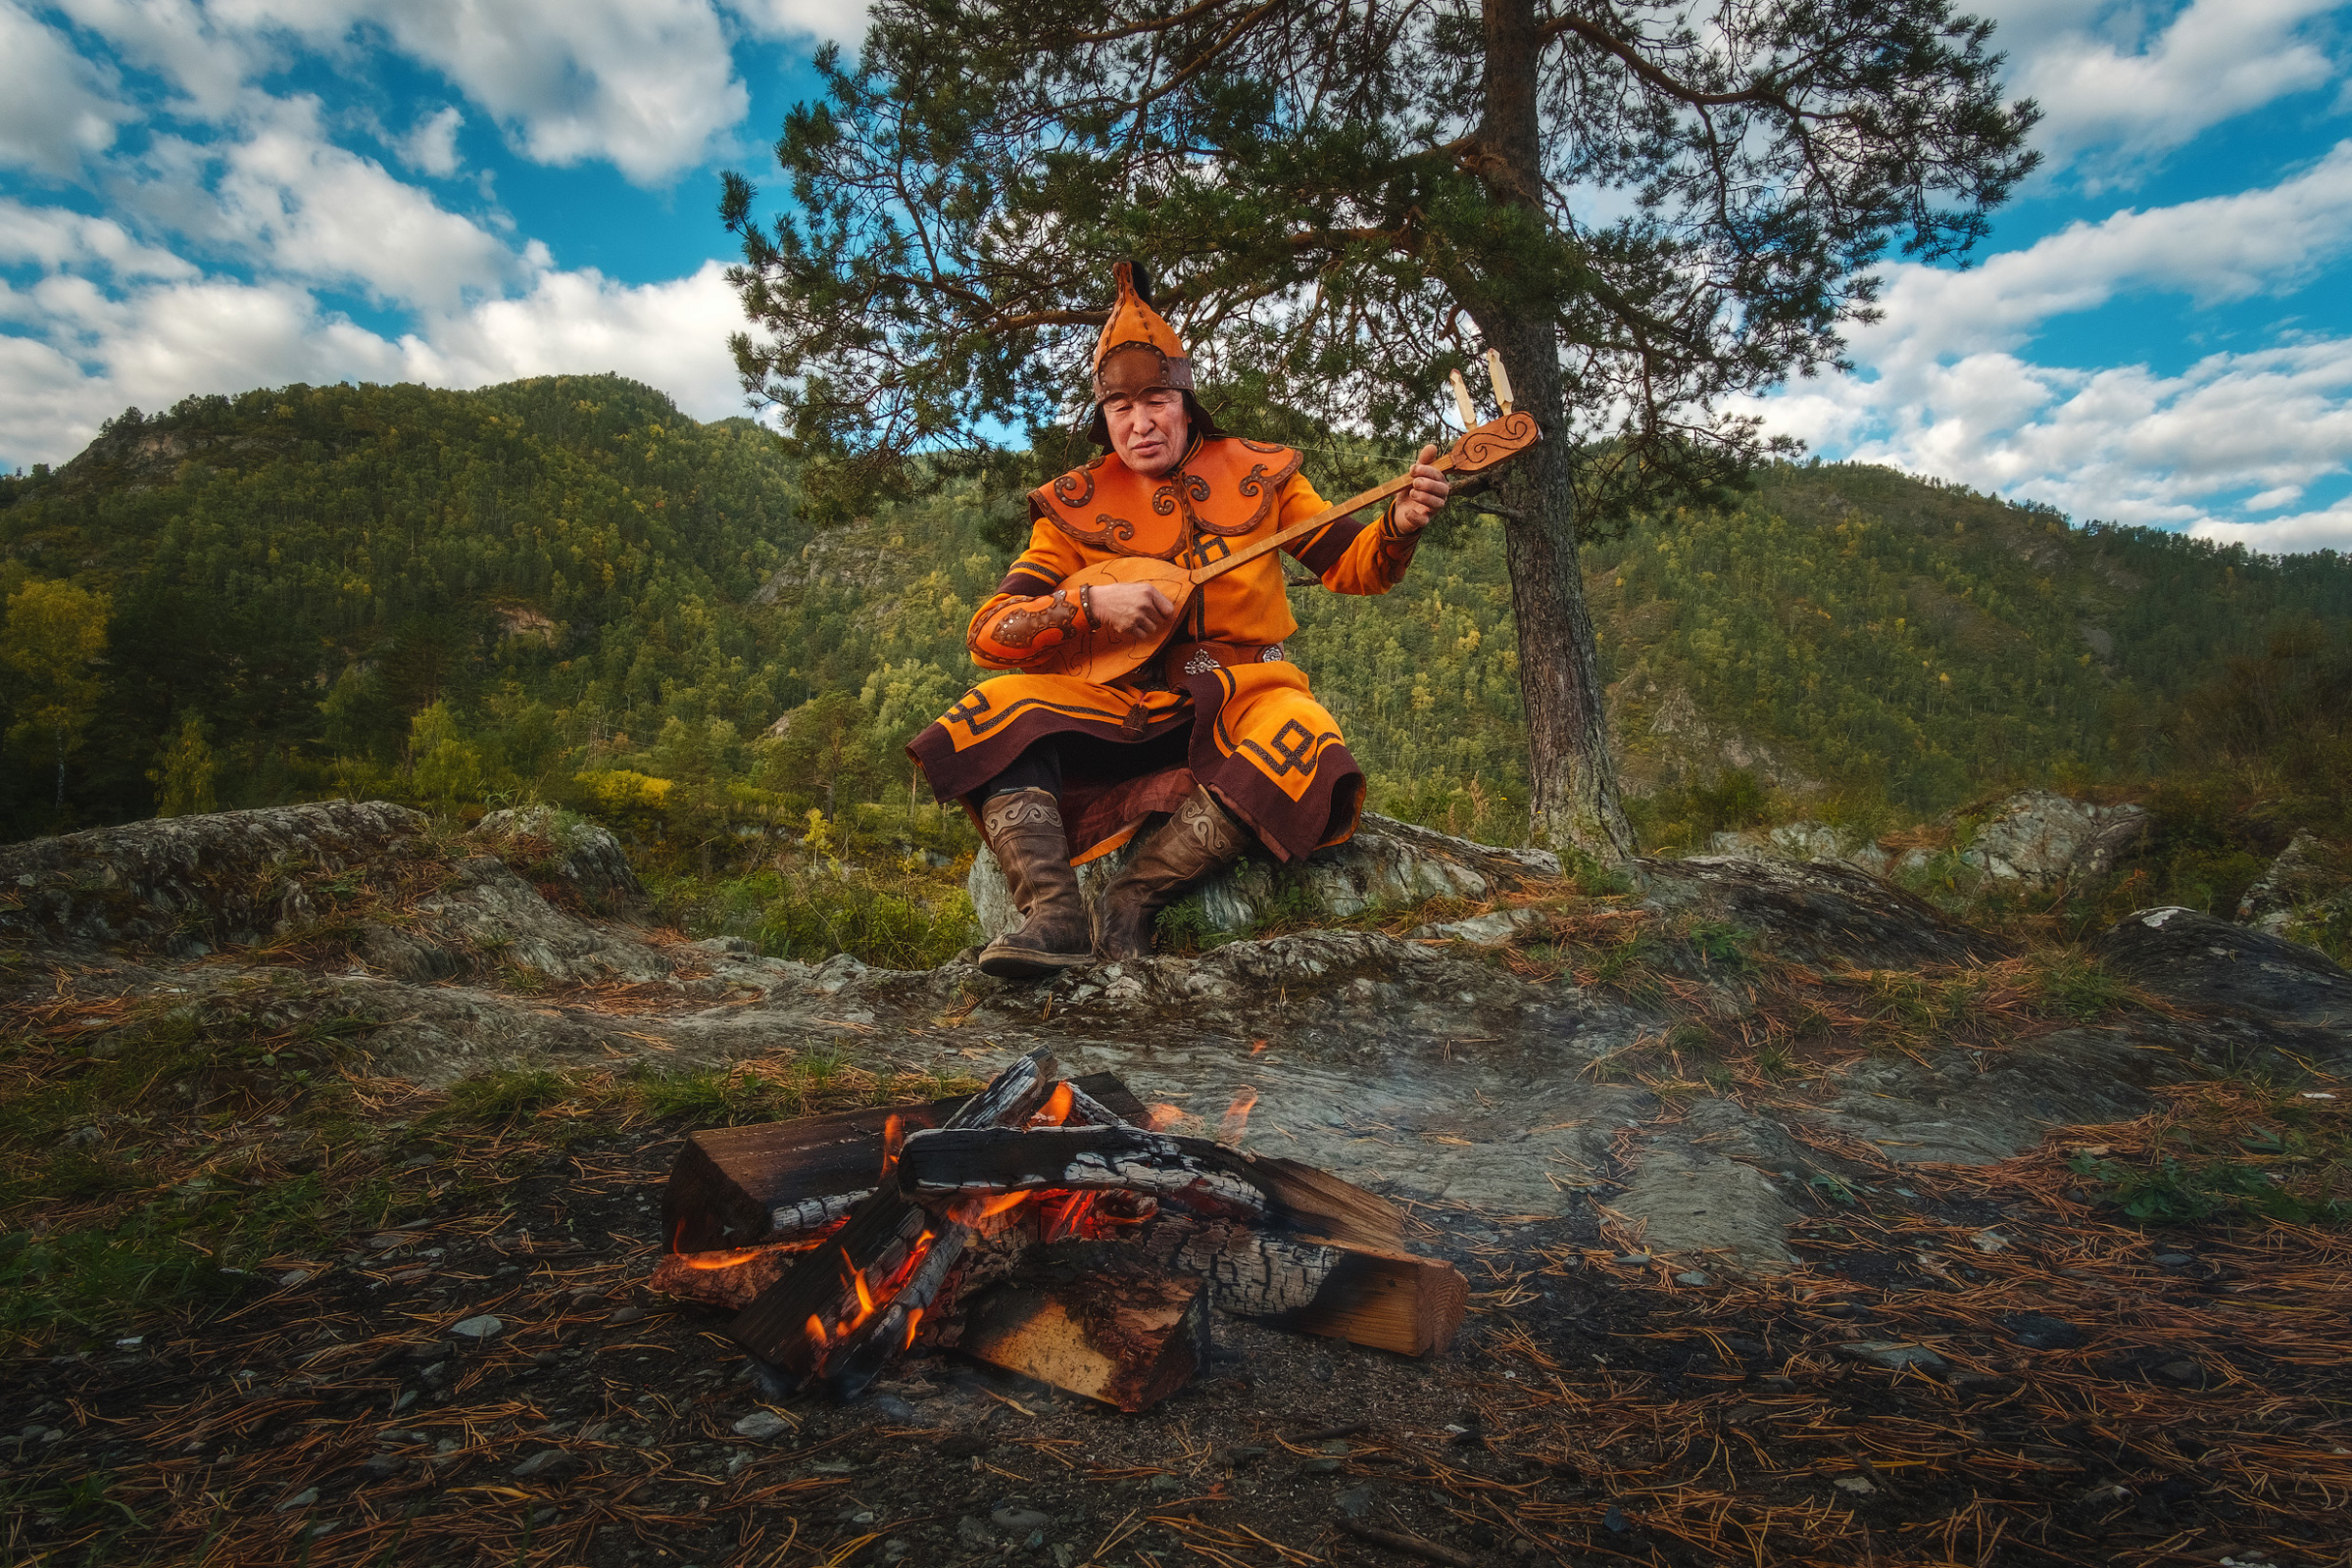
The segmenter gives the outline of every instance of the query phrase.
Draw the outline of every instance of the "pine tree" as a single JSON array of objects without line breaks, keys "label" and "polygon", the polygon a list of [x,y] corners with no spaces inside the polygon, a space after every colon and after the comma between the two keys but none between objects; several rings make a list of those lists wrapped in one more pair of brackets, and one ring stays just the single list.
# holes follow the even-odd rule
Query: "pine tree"
[{"label": "pine tree", "polygon": [[1945,0],[1028,0],[1016,5],[880,0],[859,61],[820,52],[825,98],[791,112],[776,149],[794,203],[763,229],[749,180],[727,174],[720,213],[744,246],[730,276],[757,330],[733,339],[748,389],[779,407],[798,450],[854,487],[904,477],[914,453],[984,453],[989,430],[1046,427],[1074,411],[1112,259],[1140,256],[1160,275],[1159,300],[1210,377],[1246,404],[1271,400],[1333,423],[1414,440],[1428,432],[1445,373],[1494,349],[1547,439],[1501,481],[1539,835],[1618,853],[1632,844],[1616,796],[1578,543],[1637,509],[1718,491],[1763,450],[1754,423],[1722,413],[1726,400],[1835,361],[1840,327],[1870,304],[1870,266],[1891,242],[1931,259],[1965,252],[2034,158],[2022,146],[2035,110],[2001,101],[1987,24],[1953,15]]}]

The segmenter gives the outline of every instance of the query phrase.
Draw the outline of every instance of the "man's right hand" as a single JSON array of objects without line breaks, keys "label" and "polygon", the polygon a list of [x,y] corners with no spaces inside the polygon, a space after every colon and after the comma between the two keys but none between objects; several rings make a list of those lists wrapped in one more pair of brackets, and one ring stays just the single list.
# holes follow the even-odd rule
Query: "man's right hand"
[{"label": "man's right hand", "polygon": [[1093,622],[1130,640],[1141,640],[1156,636],[1168,627],[1177,607],[1156,584],[1143,582],[1104,584],[1089,587],[1087,597]]}]

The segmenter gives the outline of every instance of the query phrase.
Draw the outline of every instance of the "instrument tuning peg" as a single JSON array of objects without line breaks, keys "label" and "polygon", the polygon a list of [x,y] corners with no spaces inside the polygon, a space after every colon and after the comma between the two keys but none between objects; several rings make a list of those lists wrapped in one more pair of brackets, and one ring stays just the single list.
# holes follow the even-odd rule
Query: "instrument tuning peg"
[{"label": "instrument tuning peg", "polygon": [[1462,426],[1465,431],[1475,429],[1480,422],[1465,380],[1459,368],[1449,372],[1453,392]]},{"label": "instrument tuning peg", "polygon": [[1497,351],[1490,349],[1485,356],[1492,386],[1502,414],[1507,417],[1513,411],[1513,396],[1511,386],[1501,359]]}]

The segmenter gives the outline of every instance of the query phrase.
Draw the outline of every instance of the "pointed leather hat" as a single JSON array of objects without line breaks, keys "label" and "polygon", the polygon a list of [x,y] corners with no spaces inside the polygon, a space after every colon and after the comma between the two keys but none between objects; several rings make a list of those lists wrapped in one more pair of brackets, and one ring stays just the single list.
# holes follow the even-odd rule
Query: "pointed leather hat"
[{"label": "pointed leather hat", "polygon": [[1134,396],[1151,390],[1169,389],[1181,392],[1196,434],[1205,438],[1224,434],[1196,400],[1192,361],[1171,327],[1151,303],[1140,264],[1123,260],[1113,266],[1118,297],[1098,340],[1094,358],[1093,384],[1096,406],[1089,431],[1090,439],[1106,449],[1110,444],[1101,407],[1111,396]]}]

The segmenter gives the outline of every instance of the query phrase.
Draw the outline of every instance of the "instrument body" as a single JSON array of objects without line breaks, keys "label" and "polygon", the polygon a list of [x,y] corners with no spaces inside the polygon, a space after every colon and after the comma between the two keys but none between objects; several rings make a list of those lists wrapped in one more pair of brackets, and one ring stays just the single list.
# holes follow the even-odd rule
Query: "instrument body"
[{"label": "instrument body", "polygon": [[[1150,557],[1118,557],[1092,564],[1068,575],[1057,586],[1075,599],[1082,588],[1110,584],[1148,582],[1158,586],[1176,607],[1168,626],[1147,637],[1129,639],[1101,626],[1066,637],[1032,671],[1069,675],[1101,683],[1113,681],[1148,662],[1169,639],[1194,592],[1211,579],[1310,535],[1342,517],[1387,500],[1410,484],[1408,473],[1331,507],[1301,522],[1252,542],[1214,563],[1191,569]],[[1455,475],[1487,471],[1535,444],[1541,435],[1534,417],[1521,410],[1472,428],[1431,466]]]}]

